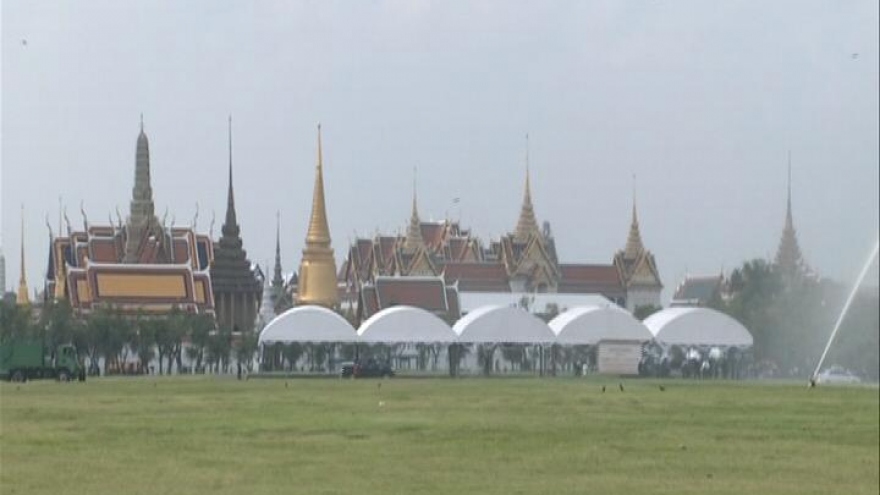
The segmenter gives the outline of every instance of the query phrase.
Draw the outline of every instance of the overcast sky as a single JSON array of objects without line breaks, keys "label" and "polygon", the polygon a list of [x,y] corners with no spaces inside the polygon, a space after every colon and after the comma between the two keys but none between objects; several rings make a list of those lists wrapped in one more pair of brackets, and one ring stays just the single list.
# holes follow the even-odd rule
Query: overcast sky
[{"label": "overcast sky", "polygon": [[716,273],[775,253],[784,220],[788,150],[792,154],[794,220],[806,260],[821,274],[841,280],[854,280],[878,235],[878,195],[878,1],[556,1],[278,1],[2,1],[2,231],[9,289],[18,283],[21,203],[25,209],[28,282],[41,288],[48,252],[47,213],[57,229],[59,195],[74,226],[81,226],[80,201],[92,223],[105,223],[117,207],[127,215],[134,177],[135,147],[141,112],[150,141],[153,192],[158,216],[167,209],[178,225],[191,222],[199,203],[198,231],[207,231],[214,212],[216,236],[225,213],[228,114],[233,114],[236,206],[245,246],[253,262],[273,261],[276,211],[281,211],[281,242],[284,270],[298,269],[309,217],[316,156],[316,123],[322,122],[328,214],[338,260],[352,237],[405,230],[410,211],[414,167],[418,167],[419,208],[423,219],[458,218],[484,240],[514,229],[521,203],[525,168],[525,134],[529,134],[534,207],[539,221],[550,220],[561,261],[605,263],[626,243],[635,173],[642,238],[656,258],[668,296],[686,274]]}]

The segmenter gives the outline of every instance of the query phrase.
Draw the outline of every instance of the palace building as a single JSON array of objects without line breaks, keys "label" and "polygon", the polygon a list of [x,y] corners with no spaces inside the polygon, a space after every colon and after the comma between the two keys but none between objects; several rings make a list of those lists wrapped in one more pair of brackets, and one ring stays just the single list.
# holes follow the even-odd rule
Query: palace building
[{"label": "palace building", "polygon": [[214,314],[214,295],[211,282],[210,269],[214,256],[213,244],[208,236],[197,234],[193,227],[168,226],[164,217],[161,221],[156,217],[150,180],[149,142],[142,123],[136,146],[135,177],[129,214],[124,224],[120,218],[116,224],[91,225],[83,213],[83,230],[74,230],[67,221],[67,235],[59,233],[51,239],[44,294],[44,299],[67,299],[77,313],[87,313],[98,307],[113,307],[128,313],[162,313],[176,307],[189,312]]},{"label": "palace building", "polygon": [[634,201],[632,222],[625,248],[615,255],[610,264],[563,263],[558,260],[554,239],[547,221],[540,228],[534,210],[527,165],[523,200],[517,223],[511,233],[485,243],[469,230],[452,221],[428,222],[420,220],[416,194],[414,189],[411,214],[405,236],[381,235],[353,240],[339,274],[339,290],[344,306],[356,307],[359,320],[394,304],[405,304],[427,308],[442,317],[454,318],[459,312],[458,294],[477,292],[516,293],[598,294],[632,311],[640,305],[660,306],[660,294],[663,287],[654,257],[643,245]]}]

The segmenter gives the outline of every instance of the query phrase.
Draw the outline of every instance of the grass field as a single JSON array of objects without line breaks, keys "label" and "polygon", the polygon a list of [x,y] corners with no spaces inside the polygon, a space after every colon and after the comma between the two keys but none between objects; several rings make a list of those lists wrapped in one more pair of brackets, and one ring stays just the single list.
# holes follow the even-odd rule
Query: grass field
[{"label": "grass field", "polygon": [[0,385],[0,494],[395,494],[399,493],[508,494],[656,493],[877,494],[880,483],[880,426],[877,388],[822,387],[809,391],[801,384],[667,381],[663,392],[656,381],[628,380],[622,393],[615,380],[608,380],[608,391],[602,394],[598,379],[468,379],[370,380],[309,379],[236,381],[224,378],[144,378],[93,379],[84,384],[45,382]]}]

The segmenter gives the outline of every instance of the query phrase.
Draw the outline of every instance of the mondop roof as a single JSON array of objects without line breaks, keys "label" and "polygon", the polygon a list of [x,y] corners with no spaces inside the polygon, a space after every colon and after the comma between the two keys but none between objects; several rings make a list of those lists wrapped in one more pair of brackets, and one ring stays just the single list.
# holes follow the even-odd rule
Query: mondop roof
[{"label": "mondop roof", "polygon": [[531,344],[552,343],[555,339],[553,332],[542,320],[519,308],[500,306],[485,306],[474,310],[456,322],[453,329],[458,335],[458,341],[465,343],[516,343]]},{"label": "mondop roof", "polygon": [[419,308],[408,306],[395,306],[383,310],[375,314],[363,323],[357,332],[360,341],[370,343],[453,343],[456,339],[456,334],[444,321],[430,312]]},{"label": "mondop roof", "polygon": [[549,323],[549,327],[556,335],[555,343],[571,345],[594,345],[603,340],[624,340],[646,342],[654,338],[653,334],[640,322],[629,313],[615,305],[604,306],[584,306],[571,309],[559,315]]},{"label": "mondop roof", "polygon": [[356,342],[357,334],[353,327],[341,316],[326,308],[318,306],[297,306],[283,313],[271,321],[261,332],[259,338],[259,343],[294,342]]},{"label": "mondop roof", "polygon": [[710,345],[747,347],[753,345],[753,338],[749,331],[737,321],[723,313],[707,308],[683,307],[663,309],[647,318],[644,323],[658,342],[677,345]]}]

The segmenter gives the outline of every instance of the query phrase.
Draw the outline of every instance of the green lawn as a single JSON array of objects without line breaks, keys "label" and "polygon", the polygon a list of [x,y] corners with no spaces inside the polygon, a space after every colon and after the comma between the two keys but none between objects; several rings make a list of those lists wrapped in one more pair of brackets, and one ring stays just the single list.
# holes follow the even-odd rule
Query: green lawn
[{"label": "green lawn", "polygon": [[601,379],[415,379],[369,380],[309,379],[236,381],[224,378],[139,378],[94,379],[84,384],[45,382],[0,385],[0,494],[371,494],[421,493],[484,494],[682,493],[781,494],[877,494],[880,486],[880,426],[877,388],[821,387],[810,391],[802,384],[666,381],[664,393],[655,381],[628,380],[622,393],[610,378],[608,392],[601,393]]}]

